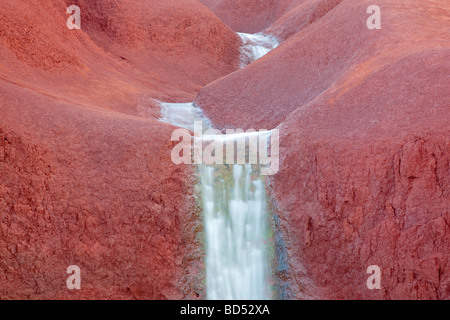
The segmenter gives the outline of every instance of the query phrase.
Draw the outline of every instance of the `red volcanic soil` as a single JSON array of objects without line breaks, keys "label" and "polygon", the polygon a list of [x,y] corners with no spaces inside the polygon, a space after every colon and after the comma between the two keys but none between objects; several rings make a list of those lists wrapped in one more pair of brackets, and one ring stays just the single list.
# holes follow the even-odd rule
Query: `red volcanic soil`
[{"label": "red volcanic soil", "polygon": [[[193,208],[186,195],[192,192],[190,185],[191,167],[176,167],[170,160],[172,128],[157,122],[100,110],[95,110],[58,101],[1,80],[0,85],[2,112],[0,135],[0,167],[2,174],[0,189],[0,251],[2,258],[0,264],[0,298],[5,299],[157,299],[194,297],[202,292],[186,286],[186,272],[190,265],[186,261],[197,253],[193,250],[188,251],[192,236],[190,230]],[[71,292],[65,287],[66,269],[70,265],[77,265],[81,268],[82,290]]]},{"label": "red volcanic soil", "polygon": [[269,27],[274,21],[283,16],[286,12],[307,1],[303,0],[267,0],[263,1],[257,0],[199,0],[208,7],[224,22],[234,30],[238,32],[253,33],[260,32]]},{"label": "red volcanic soil", "polygon": [[[288,120],[279,127],[281,134],[281,158],[280,173],[272,178],[272,186],[291,256],[297,257],[302,262],[292,267],[293,278],[297,272],[317,286],[317,291],[308,294],[340,299],[449,299],[450,284],[450,169],[449,92],[444,88],[450,69],[443,69],[450,59],[450,52],[437,51],[414,53],[392,65],[369,75],[356,86],[348,89],[339,96],[332,94],[321,97],[290,115]],[[371,265],[378,265],[383,273],[382,290],[369,291],[364,285],[368,276],[363,272]],[[414,78],[410,84],[396,85],[393,79],[407,79],[415,68]],[[304,273],[303,266],[309,271]]]},{"label": "red volcanic soil", "polygon": [[[233,73],[210,84],[201,90],[196,100],[217,127],[258,128],[274,128],[284,121],[290,113],[315,99],[325,92],[337,91],[337,86],[355,86],[362,78],[384,66],[393,64],[403,57],[418,50],[446,50],[448,30],[441,26],[445,21],[444,11],[439,9],[433,1],[428,9],[422,5],[415,7],[413,2],[409,2],[407,7],[400,3],[396,4],[387,1],[383,15],[383,28],[378,31],[369,30],[366,26],[367,13],[367,4],[353,1],[346,1],[331,11],[324,17],[290,38],[266,56],[246,68]],[[409,83],[409,79],[399,81]],[[237,119],[236,112],[240,115]]]},{"label": "red volcanic soil", "polygon": [[[29,1],[4,0],[0,15],[0,299],[36,299],[57,298],[102,299],[108,298],[131,299],[197,298],[203,295],[200,280],[192,281],[191,269],[198,272],[201,262],[194,232],[199,220],[195,215],[192,191],[192,167],[174,166],[170,158],[172,126],[156,121],[160,116],[160,108],[154,99],[191,101],[202,86],[238,68],[240,38],[204,6],[195,0],[153,1],[77,1],[47,0],[32,5]],[[67,266],[76,264],[82,269],[82,291],[71,292],[65,286]],[[69,30],[66,26],[66,7],[78,3],[82,11],[82,30]]]},{"label": "red volcanic soil", "polygon": [[[368,30],[366,9],[373,2],[352,0],[227,0],[103,0],[43,0],[36,5],[24,0],[3,0],[0,13],[0,299],[195,299],[203,297],[201,244],[198,235],[201,219],[194,204],[193,167],[173,165],[170,156],[174,143],[169,140],[174,127],[158,121],[160,108],[156,100],[175,102],[196,101],[217,128],[280,129],[280,172],[269,179],[273,205],[279,220],[279,234],[285,244],[288,261],[283,277],[290,283],[288,298],[396,299],[450,299],[450,120],[449,5],[447,0],[378,0],[382,13],[382,30]],[[279,47],[261,59],[238,71],[241,41],[234,31],[269,32],[283,41]],[[75,3],[82,9],[82,30],[68,30],[66,8]],[[66,268],[72,264],[81,267],[82,290],[68,291]],[[381,290],[367,290],[367,267],[371,265],[378,265],[382,270]]]},{"label": "red volcanic soil", "polygon": [[[278,20],[271,29],[285,32],[286,41],[265,57],[239,71],[218,80],[202,89],[196,100],[216,127],[267,129],[278,127],[281,137],[280,172],[271,178],[271,188],[290,262],[287,274],[293,287],[292,298],[387,299],[450,299],[450,128],[450,91],[448,87],[450,70],[448,40],[450,36],[448,14],[450,8],[447,1],[400,1],[384,0],[377,3],[382,9],[382,30],[369,30],[366,25],[368,1],[345,0],[336,5],[336,1],[327,1],[331,10],[308,22],[293,35],[297,20],[311,15],[314,1],[306,1]],[[366,269],[371,265],[378,265],[382,272],[382,290],[368,290]]]},{"label": "red volcanic soil", "polygon": [[1,76],[6,80],[65,99],[75,99],[80,102],[143,117],[142,104],[152,105],[152,99],[191,101],[201,87],[208,83],[237,69],[239,64],[240,49],[240,38],[201,4],[194,0],[175,1],[146,1],[144,6],[141,1],[69,1],[80,5],[82,12],[82,30],[69,30],[66,26],[66,7],[68,2],[61,0],[46,0],[34,6],[25,1],[8,0],[2,4],[0,40],[1,46]]}]

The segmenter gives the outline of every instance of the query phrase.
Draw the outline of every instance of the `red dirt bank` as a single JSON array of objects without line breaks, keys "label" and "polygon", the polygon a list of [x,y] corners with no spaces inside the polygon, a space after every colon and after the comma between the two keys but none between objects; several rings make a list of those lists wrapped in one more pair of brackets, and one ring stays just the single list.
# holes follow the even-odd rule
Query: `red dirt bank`
[{"label": "red dirt bank", "polygon": [[[366,27],[368,1],[347,0],[343,1],[305,1],[269,27],[287,40],[264,58],[241,70],[218,80],[202,89],[196,100],[216,127],[267,129],[278,127],[281,135],[280,172],[271,178],[271,187],[290,261],[290,269],[286,271],[290,280],[293,298],[386,299],[450,299],[450,129],[450,92],[448,88],[450,69],[448,44],[450,25],[445,17],[450,8],[447,1],[400,1],[384,0],[377,3],[382,9],[382,29],[373,31]],[[382,290],[368,290],[366,268],[371,265],[379,265],[382,271]],[[311,10],[319,3],[330,11],[319,14],[297,31],[297,20],[311,15]]]}]

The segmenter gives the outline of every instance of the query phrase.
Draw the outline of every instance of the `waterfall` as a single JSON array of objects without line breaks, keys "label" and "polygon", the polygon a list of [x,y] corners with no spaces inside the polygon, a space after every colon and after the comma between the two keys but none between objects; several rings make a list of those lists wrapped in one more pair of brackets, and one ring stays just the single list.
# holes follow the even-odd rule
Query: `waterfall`
[{"label": "waterfall", "polygon": [[241,51],[241,67],[245,67],[245,66],[262,57],[272,50],[276,48],[279,44],[278,40],[272,36],[259,33],[258,34],[254,34],[238,33],[242,40],[243,44]]},{"label": "waterfall", "polygon": [[[273,233],[268,212],[266,187],[264,177],[260,173],[261,165],[249,163],[249,156],[247,152],[245,163],[235,164],[210,165],[202,164],[198,165],[198,174],[202,200],[205,238],[206,288],[208,299],[239,300],[259,300],[270,299],[274,297],[272,279],[273,245],[272,240]],[[194,131],[194,121],[202,121],[204,128],[208,129],[212,127],[210,122],[204,115],[201,109],[193,103],[172,103],[160,102],[163,117],[159,120]],[[278,45],[276,39],[270,36],[259,34],[254,35],[239,33],[243,41],[242,54],[242,67],[263,56]],[[258,133],[237,133],[228,136],[216,135],[209,135],[207,140],[236,141],[240,139],[248,139]],[[268,136],[261,133],[260,139]]]}]

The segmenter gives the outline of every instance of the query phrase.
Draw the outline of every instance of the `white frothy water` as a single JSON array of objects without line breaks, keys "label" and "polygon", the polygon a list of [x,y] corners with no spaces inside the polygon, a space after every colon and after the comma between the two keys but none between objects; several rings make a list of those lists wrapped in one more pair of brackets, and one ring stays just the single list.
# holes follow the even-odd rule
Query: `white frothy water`
[{"label": "white frothy water", "polygon": [[[203,205],[206,253],[206,284],[207,298],[214,300],[264,300],[273,298],[271,268],[270,243],[271,229],[269,225],[269,221],[265,183],[263,178],[260,174],[260,166],[247,164],[231,164],[227,165],[199,165],[200,183]],[[204,115],[201,109],[191,103],[170,103],[160,102],[162,111],[162,121],[194,131],[194,121],[203,121],[203,128],[207,129],[212,127],[210,122]],[[238,33],[243,40],[241,68],[260,58],[279,45],[274,37],[261,34],[252,34]],[[225,136],[207,136],[208,141],[215,140],[236,140],[244,137],[248,138],[258,133],[244,133]]]},{"label": "white frothy water", "polygon": [[223,167],[205,166],[200,167],[206,239],[206,264],[207,298],[214,300],[218,299],[233,300],[262,300],[271,298],[271,283],[270,260],[267,241],[269,233],[265,185],[259,174],[249,163],[245,165],[232,165],[227,168]]},{"label": "white frothy water", "polygon": [[258,33],[254,34],[238,33],[244,43],[242,48],[241,67],[243,67],[258,59],[262,57],[275,48],[280,44],[275,37],[268,35]]},{"label": "white frothy water", "polygon": [[210,121],[207,120],[203,113],[201,109],[195,106],[193,102],[183,103],[173,103],[159,102],[161,106],[162,117],[160,120],[189,130],[194,132],[194,121],[203,121],[203,127],[207,128],[211,126]]}]

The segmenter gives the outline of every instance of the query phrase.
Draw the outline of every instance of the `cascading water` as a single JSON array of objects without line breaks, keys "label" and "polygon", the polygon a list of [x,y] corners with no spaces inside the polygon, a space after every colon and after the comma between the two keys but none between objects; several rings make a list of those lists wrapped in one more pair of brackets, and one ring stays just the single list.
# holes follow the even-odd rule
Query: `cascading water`
[{"label": "cascading water", "polygon": [[[200,164],[198,167],[201,195],[203,206],[206,255],[206,290],[208,299],[241,300],[259,300],[270,299],[274,297],[272,282],[273,243],[271,243],[272,231],[268,212],[266,188],[264,178],[261,174],[261,166],[257,164],[249,164],[248,151],[244,164],[235,164],[213,165]],[[194,131],[194,121],[201,121],[204,128],[211,128],[210,122],[203,114],[202,110],[192,103],[168,103],[160,102],[163,116],[161,120]],[[261,57],[277,46],[278,42],[273,37],[260,34],[254,35],[239,33],[244,43],[242,50],[242,67]],[[203,136],[203,141],[220,140],[225,141],[246,139],[255,133],[239,133],[231,136]]]},{"label": "cascading water", "polygon": [[243,42],[241,58],[241,67],[245,67],[245,66],[262,57],[272,50],[276,48],[279,44],[278,40],[273,36],[257,33],[259,34],[255,34],[237,33],[241,38]]}]

